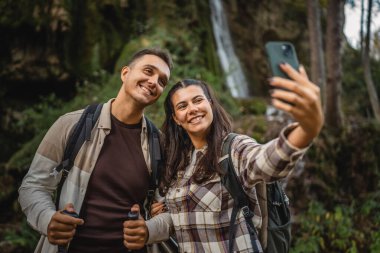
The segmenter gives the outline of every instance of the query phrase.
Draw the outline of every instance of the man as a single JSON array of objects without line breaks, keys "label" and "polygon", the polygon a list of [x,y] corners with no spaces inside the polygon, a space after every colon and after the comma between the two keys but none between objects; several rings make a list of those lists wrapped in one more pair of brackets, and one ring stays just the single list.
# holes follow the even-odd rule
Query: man
[{"label": "man", "polygon": [[[171,56],[167,53],[159,49],[145,49],[136,53],[121,71],[122,85],[115,99],[110,100],[104,104],[99,119],[95,124],[90,141],[84,144],[78,153],[73,166],[62,188],[59,207],[57,212],[52,197],[60,180],[61,175],[55,177],[50,175],[53,169],[61,162],[68,139],[84,110],[68,113],[62,116],[54,123],[45,136],[36,153],[30,168],[19,190],[19,201],[23,211],[27,217],[28,223],[42,235],[35,252],[57,253],[57,245],[67,246],[70,241],[68,252],[128,252],[127,246],[133,249],[137,249],[132,245],[123,244],[123,224],[126,219],[128,212],[132,209],[139,212],[146,196],[149,184],[150,162],[146,121],[143,115],[145,107],[153,103],[159,98],[168,82],[172,65]],[[62,209],[79,213],[80,218],[75,218],[62,213]],[[135,252],[145,252],[144,248]]]}]

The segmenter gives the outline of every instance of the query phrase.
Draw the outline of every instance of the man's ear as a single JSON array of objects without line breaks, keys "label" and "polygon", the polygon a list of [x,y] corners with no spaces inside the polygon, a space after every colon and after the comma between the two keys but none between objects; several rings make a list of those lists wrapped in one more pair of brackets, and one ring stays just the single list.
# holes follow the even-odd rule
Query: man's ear
[{"label": "man's ear", "polygon": [[130,68],[128,66],[124,66],[121,71],[121,80],[124,81],[124,76],[129,72]]}]

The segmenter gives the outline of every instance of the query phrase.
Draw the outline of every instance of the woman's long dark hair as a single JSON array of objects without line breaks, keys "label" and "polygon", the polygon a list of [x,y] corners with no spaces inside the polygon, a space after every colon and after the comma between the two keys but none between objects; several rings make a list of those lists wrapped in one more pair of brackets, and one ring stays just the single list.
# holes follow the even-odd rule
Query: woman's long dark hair
[{"label": "woman's long dark hair", "polygon": [[199,184],[211,178],[217,173],[222,174],[218,161],[221,153],[221,147],[223,139],[227,134],[231,132],[231,122],[230,117],[220,104],[214,95],[210,87],[203,81],[191,79],[185,79],[176,83],[169,91],[164,103],[166,117],[162,127],[164,137],[165,157],[166,155],[165,169],[162,177],[160,190],[161,194],[166,194],[168,189],[176,179],[178,171],[184,171],[190,162],[189,153],[194,147],[186,131],[181,126],[177,125],[173,118],[174,112],[174,107],[172,103],[172,95],[178,90],[193,85],[200,86],[210,103],[212,108],[213,118],[207,138],[207,149],[205,154],[199,162],[192,179],[195,182]]}]

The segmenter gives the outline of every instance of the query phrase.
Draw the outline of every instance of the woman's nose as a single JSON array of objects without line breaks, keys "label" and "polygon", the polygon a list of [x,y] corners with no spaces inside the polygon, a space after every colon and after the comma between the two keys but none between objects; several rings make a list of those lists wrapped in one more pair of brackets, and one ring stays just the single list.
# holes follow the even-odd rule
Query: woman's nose
[{"label": "woman's nose", "polygon": [[189,111],[189,113],[197,112],[198,110],[198,108],[195,104],[191,103],[188,105]]}]

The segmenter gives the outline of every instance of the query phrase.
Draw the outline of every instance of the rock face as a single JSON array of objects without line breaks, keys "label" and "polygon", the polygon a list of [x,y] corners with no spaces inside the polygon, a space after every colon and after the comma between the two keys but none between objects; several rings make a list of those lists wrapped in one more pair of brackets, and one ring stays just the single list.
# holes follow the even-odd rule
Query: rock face
[{"label": "rock face", "polygon": [[[0,22],[0,31],[7,36],[0,41],[2,56],[0,60],[0,77],[4,91],[4,98],[9,99],[21,96],[17,91],[25,90],[30,100],[34,102],[33,96],[56,92],[59,96],[63,96],[73,90],[75,84],[72,79],[91,75],[94,70],[110,67],[122,45],[119,38],[124,36],[124,27],[121,22],[119,33],[113,32],[118,28],[112,25],[113,21],[117,23],[119,14],[122,10],[121,6],[109,4],[105,1],[101,4],[83,1],[69,1],[64,5],[63,1],[57,0],[50,0],[43,5],[36,1],[25,2],[27,11],[20,11],[20,17],[15,17],[12,4],[5,5],[4,11],[6,15]],[[62,85],[66,89],[60,88]]]},{"label": "rock face", "polygon": [[57,0],[53,0],[50,6],[41,6],[37,4],[30,3],[25,7],[30,10],[26,13],[20,11],[19,17],[14,17],[15,13],[12,12],[13,6],[6,5],[5,11],[6,14],[1,23],[0,29],[2,33],[7,35],[0,42],[2,50],[2,56],[0,62],[0,77],[3,81],[2,85],[12,90],[12,86],[18,86],[19,83],[25,84],[30,81],[32,86],[38,86],[38,83],[44,83],[48,80],[54,80],[58,82],[64,82],[68,80],[69,74],[62,61],[63,51],[63,44],[62,38],[68,30],[69,21],[67,12]]},{"label": "rock face", "polygon": [[300,60],[303,64],[307,65],[306,59],[309,57],[303,52],[307,52],[307,29],[305,1],[291,1],[269,0],[255,1],[233,0],[224,0],[224,5],[227,12],[231,32],[235,47],[235,51],[243,64],[245,72],[250,83],[249,87],[253,96],[266,96],[268,90],[266,78],[270,77],[270,74],[266,60],[266,56],[264,46],[267,41],[276,40],[290,41],[294,43]]},{"label": "rock face", "polygon": [[124,22],[127,17],[121,15],[124,10],[139,9],[132,5],[125,7],[118,3],[112,3],[108,1],[63,1],[59,0],[39,1],[30,1],[22,0],[17,2],[7,1],[0,1],[1,10],[0,31],[3,36],[0,40],[0,138],[0,145],[5,147],[0,154],[0,163],[8,158],[12,151],[18,146],[14,144],[19,140],[15,136],[21,132],[20,127],[16,132],[15,125],[21,112],[53,92],[58,98],[67,99],[75,95],[76,86],[91,76],[100,69],[113,70],[114,63],[123,45],[123,41],[129,36],[126,32],[128,25]]}]

